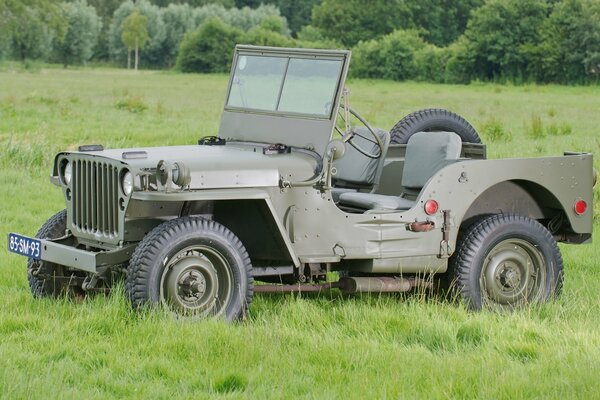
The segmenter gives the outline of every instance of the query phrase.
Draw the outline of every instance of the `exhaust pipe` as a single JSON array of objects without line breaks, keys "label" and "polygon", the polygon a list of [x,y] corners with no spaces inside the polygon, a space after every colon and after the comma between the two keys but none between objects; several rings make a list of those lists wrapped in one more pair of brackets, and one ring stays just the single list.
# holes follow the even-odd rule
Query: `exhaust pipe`
[{"label": "exhaust pipe", "polygon": [[348,294],[361,292],[374,293],[406,292],[410,290],[414,286],[412,282],[407,279],[396,277],[342,277],[339,282],[341,291]]}]

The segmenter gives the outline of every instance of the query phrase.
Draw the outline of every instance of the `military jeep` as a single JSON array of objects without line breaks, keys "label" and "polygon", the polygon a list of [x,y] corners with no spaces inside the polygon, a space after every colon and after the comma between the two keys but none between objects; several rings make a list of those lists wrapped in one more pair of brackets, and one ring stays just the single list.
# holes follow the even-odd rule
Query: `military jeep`
[{"label": "military jeep", "polygon": [[592,189],[595,179],[591,154],[570,152],[562,156],[531,159],[486,159],[486,149],[473,127],[460,116],[441,109],[419,110],[401,119],[389,132],[374,128],[349,105],[345,82],[351,55],[349,51],[236,46],[219,133],[185,146],[121,149],[105,149],[100,145],[87,145],[56,155],[51,181],[63,191],[66,209],[51,217],[33,238],[9,233],[9,250],[28,257],[27,272],[34,297],[80,294],[110,290],[120,273],[126,275],[125,290],[134,308],[163,307],[178,315],[196,318],[215,316],[233,321],[245,317],[254,292],[296,292],[338,289],[345,293],[370,292],[404,292],[416,287],[440,286],[456,293],[472,308],[508,309],[549,300],[560,293],[563,281],[563,263],[557,242],[590,243],[592,230]]}]

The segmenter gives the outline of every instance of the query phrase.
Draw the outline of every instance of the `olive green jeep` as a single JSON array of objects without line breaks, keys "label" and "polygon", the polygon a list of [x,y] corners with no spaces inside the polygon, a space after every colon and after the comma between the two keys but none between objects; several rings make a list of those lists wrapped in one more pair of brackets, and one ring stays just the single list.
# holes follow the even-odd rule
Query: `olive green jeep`
[{"label": "olive green jeep", "polygon": [[532,159],[486,159],[486,150],[472,126],[458,115],[439,109],[420,110],[403,118],[389,132],[374,128],[348,105],[345,80],[350,60],[350,51],[294,49],[236,46],[219,133],[185,146],[105,150],[101,145],[90,145],[56,155],[51,181],[63,191],[66,208],[49,219],[34,238],[10,233],[8,249],[28,257],[28,277],[33,296],[52,296],[110,290],[119,273],[126,273],[126,292],[134,308],[160,305],[179,315],[194,317],[217,316],[229,320],[244,318],[255,291],[303,292],[336,288],[345,293],[368,292],[400,292],[437,285],[453,290],[473,309],[488,308],[508,309],[551,299],[560,293],[563,281],[563,262],[556,242],[579,243],[592,242],[592,188],[595,178],[591,154],[575,153]]}]

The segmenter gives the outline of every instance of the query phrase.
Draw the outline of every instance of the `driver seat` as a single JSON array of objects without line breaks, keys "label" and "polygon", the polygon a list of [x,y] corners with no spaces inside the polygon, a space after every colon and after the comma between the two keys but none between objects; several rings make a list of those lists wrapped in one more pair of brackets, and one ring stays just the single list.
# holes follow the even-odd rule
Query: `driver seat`
[{"label": "driver seat", "polygon": [[[462,148],[462,140],[455,132],[420,132],[411,136],[407,144],[401,184],[404,189],[404,193],[416,196],[435,173],[444,167],[460,160],[460,156]],[[408,210],[415,205],[416,201],[400,196],[395,196],[366,193],[346,192],[339,195],[339,205],[356,210]]]},{"label": "driver seat", "polygon": [[[334,202],[338,202],[339,198],[342,193],[355,193],[361,191],[367,191],[372,193],[377,189],[382,172],[386,155],[390,142],[390,134],[382,129],[374,128],[375,133],[380,137],[383,144],[382,154],[377,158],[371,158],[366,156],[357,150],[350,143],[346,143],[344,156],[334,161],[333,165],[337,170],[336,174],[332,179],[332,195]],[[378,152],[378,146],[375,141],[369,138],[371,135],[370,131],[364,127],[352,127],[355,135],[351,140],[367,152],[372,154]]]}]

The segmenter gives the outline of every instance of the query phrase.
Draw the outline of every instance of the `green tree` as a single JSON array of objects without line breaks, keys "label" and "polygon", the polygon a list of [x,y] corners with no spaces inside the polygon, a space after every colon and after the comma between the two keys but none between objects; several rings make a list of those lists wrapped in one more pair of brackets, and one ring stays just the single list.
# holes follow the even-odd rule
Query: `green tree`
[{"label": "green tree", "polygon": [[149,37],[143,51],[139,56],[139,64],[145,66],[160,68],[164,67],[167,63],[169,58],[165,49],[166,31],[166,27],[162,17],[161,9],[145,0],[137,0],[135,4],[132,0],[127,0],[121,4],[114,14],[109,31],[109,52],[112,59],[117,62],[125,62],[128,54],[127,47],[122,40],[122,27],[125,20],[133,13],[134,9],[138,9],[140,14],[148,18],[147,29]]},{"label": "green tree", "polygon": [[564,0],[555,4],[550,15],[544,23],[542,35],[542,43],[534,50],[540,66],[538,77],[538,81],[564,83],[581,83],[596,80],[600,62],[594,60],[600,52],[600,8],[596,1],[582,0]]},{"label": "green tree", "polygon": [[193,9],[187,4],[170,4],[168,7],[161,10],[162,14],[162,19],[165,25],[166,34],[164,44],[165,54],[167,58],[164,63],[170,67],[174,65],[181,42],[186,32],[193,30],[194,26]]},{"label": "green tree", "polygon": [[123,22],[122,29],[122,41],[128,46],[128,70],[130,67],[130,57],[131,49],[135,48],[135,70],[137,71],[138,67],[139,53],[139,49],[143,49],[149,39],[148,32],[148,18],[140,13],[137,9]]},{"label": "green tree", "polygon": [[406,3],[410,9],[411,18],[417,28],[424,30],[422,36],[428,42],[440,46],[445,46],[455,41],[465,30],[472,11],[484,4],[484,0],[420,0]]},{"label": "green tree", "polygon": [[284,21],[280,18],[275,16],[270,16],[262,20],[259,26],[253,28],[246,32],[240,40],[241,43],[255,45],[281,47],[294,47],[294,40],[283,34],[287,32],[287,28]]},{"label": "green tree", "polygon": [[93,59],[108,60],[110,56],[109,53],[109,29],[111,25],[111,21],[116,10],[124,0],[87,0],[89,5],[95,8],[97,14],[101,19],[102,25],[97,44],[96,45],[93,50]]},{"label": "green tree", "polygon": [[63,3],[64,11],[68,25],[64,39],[54,43],[54,58],[65,66],[72,64],[80,64],[89,60],[93,53],[93,49],[97,42],[102,23],[94,8],[88,5],[85,0],[78,0],[72,3]]},{"label": "green tree", "polygon": [[13,56],[23,60],[27,58],[38,59],[44,59],[49,55],[53,38],[63,39],[65,31],[64,16],[58,0],[0,0],[0,43],[0,47],[9,48]]},{"label": "green tree", "polygon": [[464,69],[469,69],[475,74],[471,78],[490,79],[512,79],[518,81],[527,80],[538,75],[535,59],[535,48],[542,41],[542,28],[548,12],[548,4],[543,0],[489,0],[480,8],[474,11],[465,33],[466,42],[462,49],[470,53],[462,57],[472,64]]},{"label": "green tree", "polygon": [[416,30],[399,30],[393,32],[378,39],[359,43],[353,50],[353,60],[351,66],[350,72],[352,76],[368,78],[379,78],[397,80],[416,79],[419,75],[419,70],[415,60],[415,54],[419,51],[425,48],[426,44]]},{"label": "green tree", "polygon": [[312,24],[323,32],[326,37],[339,41],[344,45],[350,47],[362,40],[366,41],[392,32],[397,29],[405,29],[414,27],[411,17],[410,10],[405,0],[392,0],[386,1],[378,0],[366,3],[361,0],[325,0],[320,4],[314,7],[312,14]]},{"label": "green tree", "polygon": [[272,3],[278,6],[282,16],[286,18],[289,27],[294,37],[300,31],[302,27],[310,24],[313,7],[319,4],[322,0],[305,0],[301,1],[295,0],[273,0]]},{"label": "green tree", "polygon": [[243,32],[226,24],[218,18],[211,18],[201,25],[197,31],[186,34],[181,45],[177,60],[177,68],[183,72],[226,72],[229,70],[234,48],[237,41],[242,37]]}]

